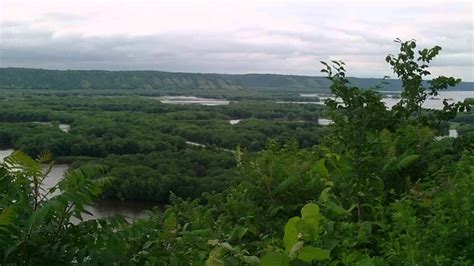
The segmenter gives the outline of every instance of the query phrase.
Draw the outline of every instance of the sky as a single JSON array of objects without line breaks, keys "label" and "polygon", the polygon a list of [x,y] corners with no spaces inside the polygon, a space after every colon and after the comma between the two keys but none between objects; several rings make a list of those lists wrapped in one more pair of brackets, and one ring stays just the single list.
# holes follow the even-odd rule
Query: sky
[{"label": "sky", "polygon": [[400,46],[393,41],[396,37],[404,40],[415,39],[420,48],[428,48],[439,44],[443,49],[438,57],[432,62],[432,74],[459,77],[466,81],[474,81],[474,17],[472,0],[391,0],[259,1],[198,0],[194,1],[110,0],[0,0],[0,67],[24,67],[54,69],[156,70],[179,72],[226,73],[269,73],[319,76],[321,67],[320,61],[341,60],[347,63],[348,76],[373,77],[393,76],[390,66],[384,60],[387,54],[396,54]]}]

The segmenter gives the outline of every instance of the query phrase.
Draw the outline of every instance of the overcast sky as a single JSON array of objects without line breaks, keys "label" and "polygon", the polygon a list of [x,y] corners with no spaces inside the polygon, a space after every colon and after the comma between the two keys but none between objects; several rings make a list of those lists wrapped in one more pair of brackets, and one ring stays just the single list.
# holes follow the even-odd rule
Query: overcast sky
[{"label": "overcast sky", "polygon": [[432,74],[453,75],[467,81],[474,81],[474,53],[473,40],[474,28],[472,0],[404,0],[390,1],[386,0],[286,1],[183,1],[55,0],[0,0],[0,67],[27,67],[57,69],[97,69],[120,70],[144,69],[186,72],[243,73],[268,73],[320,75],[320,60],[342,60],[347,63],[349,75],[361,77],[381,77],[385,75],[393,76],[389,67],[384,61],[386,54],[398,52],[398,45],[393,42],[393,38],[416,39],[421,48],[439,45],[444,48],[433,64]]}]

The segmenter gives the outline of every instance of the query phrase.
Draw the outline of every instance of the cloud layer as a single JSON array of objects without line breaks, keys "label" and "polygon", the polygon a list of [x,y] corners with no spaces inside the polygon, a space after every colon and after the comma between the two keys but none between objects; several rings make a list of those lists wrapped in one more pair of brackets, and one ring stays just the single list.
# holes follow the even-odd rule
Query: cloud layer
[{"label": "cloud layer", "polygon": [[13,0],[3,0],[0,5],[0,66],[33,67],[56,69],[105,69],[116,70],[149,69],[168,71],[234,73],[274,73],[319,75],[320,61],[338,59],[345,61],[349,66],[349,75],[364,77],[379,77],[392,74],[384,59],[388,53],[396,53],[398,48],[393,38],[416,39],[422,48],[440,44],[444,49],[433,65],[433,74],[453,75],[469,81],[474,81],[473,20],[472,1],[373,1],[369,0],[353,1],[272,1],[249,2],[213,1],[91,1],[67,0],[63,1],[37,0],[33,1]]}]

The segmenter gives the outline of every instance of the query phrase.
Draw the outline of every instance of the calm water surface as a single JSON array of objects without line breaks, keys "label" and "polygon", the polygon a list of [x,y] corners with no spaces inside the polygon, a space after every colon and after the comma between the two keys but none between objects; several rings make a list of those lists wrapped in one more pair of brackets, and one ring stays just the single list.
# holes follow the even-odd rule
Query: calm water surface
[{"label": "calm water surface", "polygon": [[[109,217],[116,215],[121,215],[130,220],[138,218],[142,218],[146,216],[146,211],[151,209],[158,204],[147,202],[130,201],[110,200],[102,200],[97,202],[92,206],[85,207],[87,211],[91,212],[93,216],[84,214],[82,219],[87,220]],[[59,164],[53,166],[50,172],[43,181],[42,187],[44,190],[48,190],[58,183],[64,176],[69,168],[69,165],[63,164]],[[7,149],[3,150],[0,150],[0,161],[2,161],[14,151],[13,149]],[[54,192],[50,197],[57,195],[60,192]],[[78,219],[73,219],[72,223],[78,223]]]},{"label": "calm water surface", "polygon": [[323,125],[330,125],[334,123],[331,119],[322,118],[318,118],[318,124]]},{"label": "calm water surface", "polygon": [[[474,91],[441,91],[438,96],[432,97],[426,100],[425,104],[422,106],[425,108],[436,109],[440,110],[444,107],[443,102],[444,99],[448,99],[448,103],[451,103],[459,101],[463,101],[467,98],[474,98]],[[400,91],[380,91],[383,95],[383,102],[386,104],[387,108],[392,108],[395,104],[399,102]],[[330,94],[318,93],[312,94],[300,94],[301,97],[317,97],[320,99],[320,103],[324,105],[324,100],[329,98],[333,98]]]},{"label": "calm water surface", "polygon": [[4,158],[8,156],[13,153],[14,150],[12,149],[3,149],[5,150],[0,150],[0,161],[2,161],[3,163]]},{"label": "calm water surface", "polygon": [[158,100],[163,103],[170,104],[193,104],[211,106],[223,105],[227,105],[231,102],[230,101],[218,99],[207,98],[203,98],[192,96],[165,96],[161,97],[148,97],[150,98]]}]

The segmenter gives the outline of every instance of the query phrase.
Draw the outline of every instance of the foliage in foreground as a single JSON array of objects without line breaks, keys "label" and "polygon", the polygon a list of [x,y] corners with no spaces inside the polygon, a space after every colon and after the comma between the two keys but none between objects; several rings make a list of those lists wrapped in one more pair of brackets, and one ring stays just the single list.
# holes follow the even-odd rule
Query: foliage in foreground
[{"label": "foliage in foreground", "polygon": [[379,96],[373,92],[351,87],[346,78],[343,62],[335,62],[324,69],[333,83],[331,89],[338,99],[326,101],[334,122],[335,136],[310,149],[301,149],[293,142],[283,146],[272,143],[256,158],[245,161],[237,149],[236,158],[245,180],[221,193],[205,195],[191,202],[172,195],[170,206],[163,212],[151,212],[150,217],[130,223],[121,218],[73,222],[72,217],[80,218],[80,214],[109,179],[94,179],[102,167],[84,166],[70,173],[54,188],[49,190],[50,197],[41,196],[39,185],[45,173],[40,164],[19,153],[13,155],[0,167],[0,241],[2,264],[62,264],[219,265],[468,265],[474,264],[474,157],[471,146],[465,145],[463,138],[435,140],[433,126],[470,107],[465,103],[447,104],[444,110],[436,112],[419,109],[426,97],[457,82],[451,78],[435,78],[426,89],[421,78],[427,74],[427,65],[440,49],[421,50],[416,60],[414,54],[415,42],[402,42],[400,55],[387,58],[406,87],[400,102],[392,111],[386,111]]}]

